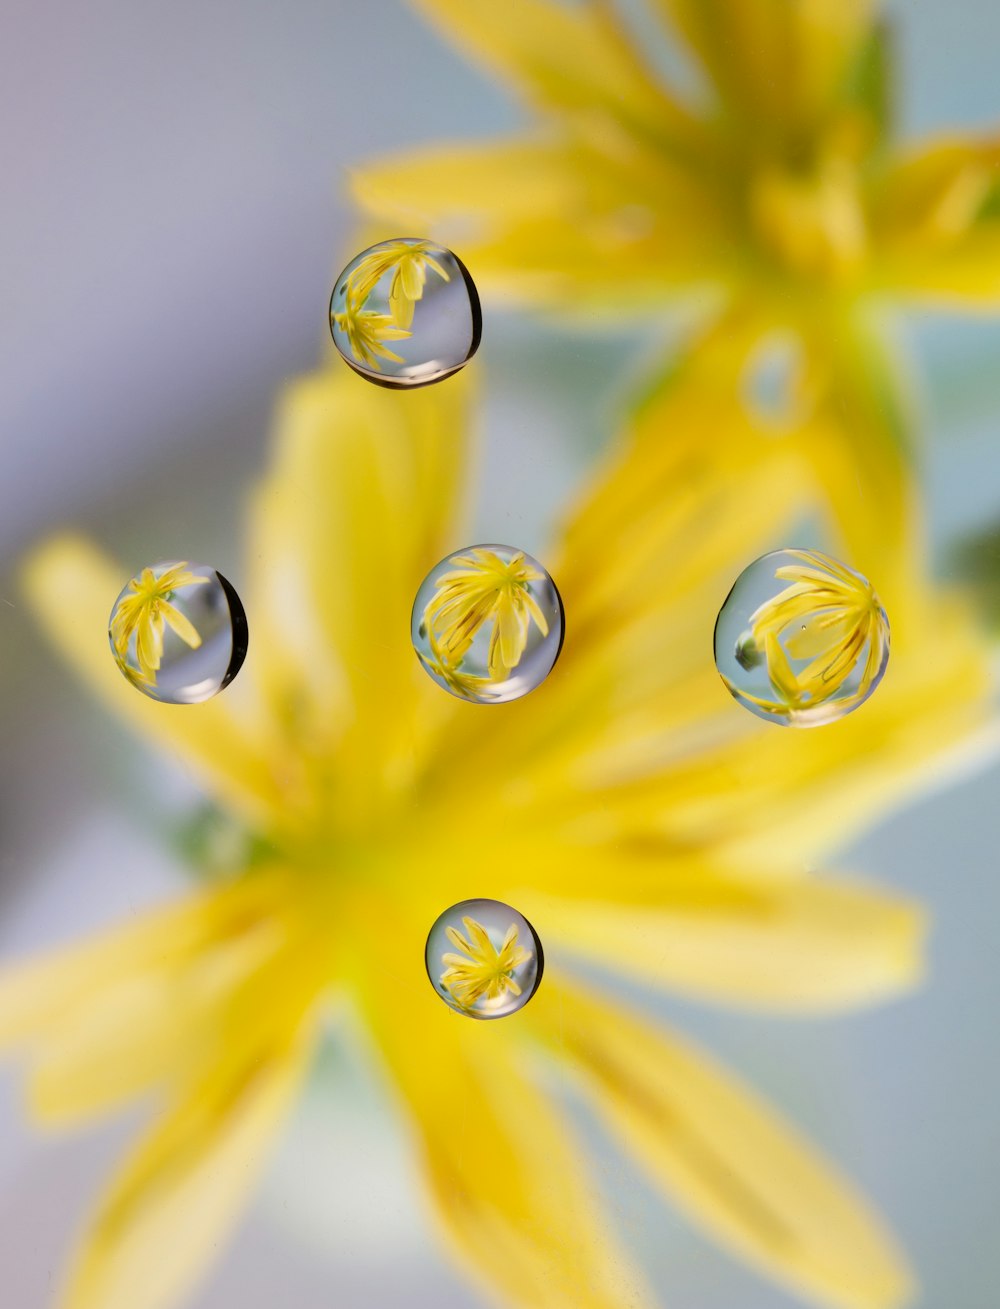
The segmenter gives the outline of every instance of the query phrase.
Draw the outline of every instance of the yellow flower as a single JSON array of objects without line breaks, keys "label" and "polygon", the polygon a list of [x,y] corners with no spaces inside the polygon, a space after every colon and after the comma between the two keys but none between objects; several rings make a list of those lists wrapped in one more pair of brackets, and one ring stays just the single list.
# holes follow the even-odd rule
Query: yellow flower
[{"label": "yellow flower", "polygon": [[[857,1191],[738,1080],[662,1025],[577,980],[589,962],[648,988],[672,988],[694,999],[803,1014],[870,1002],[910,987],[920,970],[922,911],[904,898],[851,879],[806,874],[867,822],[987,741],[989,662],[959,600],[906,583],[894,595],[894,676],[864,712],[822,733],[775,733],[734,708],[706,652],[720,595],[759,537],[812,509],[801,466],[782,442],[765,462],[735,448],[723,469],[659,440],[660,468],[677,497],[640,513],[635,481],[613,466],[571,517],[560,554],[559,579],[575,635],[559,680],[489,716],[436,687],[414,660],[405,618],[421,580],[460,530],[452,519],[466,467],[464,379],[400,399],[339,374],[314,376],[290,389],[281,411],[273,467],[253,499],[243,592],[260,638],[239,680],[223,695],[175,716],[126,688],[102,646],[104,610],[117,568],[76,536],[50,540],[27,561],[25,589],[47,633],[108,704],[182,763],[256,838],[254,863],[93,941],[8,968],[0,982],[0,1041],[23,1054],[31,1111],[43,1122],[75,1125],[155,1095],[158,1111],[102,1196],[67,1277],[61,1309],[168,1309],[195,1284],[233,1224],[321,1039],[348,1041],[358,1024],[335,1021],[352,1010],[408,1118],[440,1226],[460,1260],[493,1297],[530,1309],[636,1309],[652,1300],[602,1211],[581,1140],[550,1092],[557,1069],[660,1190],[717,1239],[804,1297],[844,1309],[891,1309],[907,1300],[911,1278],[893,1240]],[[516,1020],[484,1024],[457,1020],[426,981],[423,944],[441,906],[468,898],[473,867],[477,893],[515,905],[537,926],[546,952],[545,982]]]},{"label": "yellow flower", "polygon": [[401,356],[388,349],[384,342],[407,338],[411,335],[409,331],[397,325],[391,315],[361,309],[361,303],[349,297],[342,312],[334,314],[334,321],[339,330],[346,334],[353,357],[372,369],[381,370],[379,359],[400,363],[404,362]]},{"label": "yellow flower", "polygon": [[422,298],[428,267],[445,281],[450,281],[450,274],[428,252],[432,247],[428,241],[410,242],[398,240],[384,243],[361,261],[347,278],[347,299],[360,306],[365,302],[373,289],[386,273],[394,269],[389,295],[390,314],[393,322],[401,328],[409,329],[412,324],[415,302]]},{"label": "yellow flower", "polygon": [[[778,332],[790,331],[799,349],[784,388],[795,404],[844,391],[844,373],[877,372],[882,390],[896,386],[886,369],[879,311],[891,300],[996,310],[1000,301],[1000,142],[952,133],[902,147],[893,140],[886,107],[891,93],[887,29],[868,0],[652,0],[653,20],[640,29],[626,4],[519,0],[516,21],[495,0],[414,0],[415,6],[451,40],[526,99],[536,121],[528,131],[496,142],[447,143],[377,161],[355,174],[355,196],[380,219],[438,229],[452,245],[460,241],[478,281],[494,301],[505,295],[572,316],[574,324],[610,316],[634,324],[693,304],[720,329],[739,335],[749,367]],[[659,56],[677,54],[677,42],[694,78],[669,78]]]},{"label": "yellow flower", "polygon": [[429,630],[434,632],[441,654],[452,667],[457,666],[469,649],[477,633],[487,623],[492,623],[488,654],[488,671],[490,680],[502,680],[517,666],[526,649],[530,624],[533,620],[543,637],[548,634],[548,622],[529,589],[529,582],[543,580],[543,575],[525,562],[524,552],[518,552],[507,563],[494,551],[477,547],[468,554],[456,556],[454,562],[465,566],[451,570],[436,579],[437,594],[425,606],[424,618]]},{"label": "yellow flower", "polygon": [[[811,709],[834,698],[864,659],[856,688],[840,702],[845,709],[861,703],[882,671],[888,650],[889,630],[887,618],[873,587],[860,575],[817,551],[789,550],[785,552],[801,562],[775,568],[775,578],[792,584],[764,603],[751,616],[748,636],[736,658],[749,665],[763,657],[779,702],[763,701],[740,692],[774,713]],[[789,661],[812,660],[797,673]]]},{"label": "yellow flower", "polygon": [[521,989],[512,972],[532,958],[532,953],[517,945],[518,929],[514,923],[508,928],[499,950],[493,944],[485,927],[466,915],[463,919],[468,939],[452,926],[445,928],[448,938],[462,954],[445,953],[441,961],[448,966],[440,977],[440,983],[451,992],[461,1006],[471,1006],[481,999],[496,1000],[510,991],[515,997],[521,995]]},{"label": "yellow flower", "polygon": [[192,649],[200,648],[202,638],[189,619],[170,603],[173,593],[182,587],[209,582],[209,578],[191,573],[186,562],[180,562],[165,570],[158,578],[149,566],[127,584],[131,593],[117,603],[111,621],[110,634],[119,663],[126,668],[131,638],[136,637],[135,656],[141,680],[154,683],[161,664],[165,623]]}]

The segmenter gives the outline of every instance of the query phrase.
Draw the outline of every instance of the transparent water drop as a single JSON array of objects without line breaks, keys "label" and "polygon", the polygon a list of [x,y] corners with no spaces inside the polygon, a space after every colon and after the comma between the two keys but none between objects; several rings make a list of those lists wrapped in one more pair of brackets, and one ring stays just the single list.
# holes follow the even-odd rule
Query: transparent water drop
[{"label": "transparent water drop", "polygon": [[469,272],[456,254],[423,238],[396,238],[370,247],[355,257],[339,275],[331,297],[329,315],[331,333],[338,351],[352,369],[372,382],[394,388],[412,388],[440,381],[461,369],[479,348],[482,324],[479,297]]},{"label": "transparent water drop", "polygon": [[455,1011],[471,1018],[488,1019],[506,1017],[524,1007],[535,993],[542,978],[544,960],[541,942],[531,924],[513,907],[493,899],[469,899],[449,907],[434,923],[427,938],[425,959],[428,976],[437,994]]},{"label": "transparent water drop", "polygon": [[769,721],[800,727],[818,726],[835,721],[859,707],[872,695],[884,676],[889,656],[889,621],[875,591],[864,575],[815,550],[785,549],[761,556],[740,574],[719,612],[714,635],[715,665],[732,695],[750,711]]},{"label": "transparent water drop", "polygon": [[564,631],[563,604],[552,578],[536,559],[513,547],[491,544],[467,547],[446,557],[426,576],[416,596],[411,617],[411,639],[423,667],[438,684],[457,697],[479,704],[506,702],[520,698],[537,687],[550,672],[560,653]]},{"label": "transparent water drop", "polygon": [[195,704],[211,698],[233,680],[243,663],[248,649],[248,625],[242,604],[232,585],[215,569],[188,561],[165,561],[143,568],[121,591],[111,611],[108,634],[111,652],[121,672],[138,690],[158,701],[174,704]]}]

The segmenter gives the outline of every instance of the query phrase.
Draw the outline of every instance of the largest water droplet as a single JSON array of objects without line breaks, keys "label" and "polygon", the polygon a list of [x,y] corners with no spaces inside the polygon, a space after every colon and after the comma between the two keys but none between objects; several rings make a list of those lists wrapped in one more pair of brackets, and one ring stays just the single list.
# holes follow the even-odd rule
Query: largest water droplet
[{"label": "largest water droplet", "polygon": [[863,575],[817,550],[787,549],[763,555],[741,573],[720,610],[715,629],[714,644],[716,665],[731,694],[752,713],[778,724],[805,727],[828,724],[855,710],[872,695],[885,674],[889,653],[889,623],[875,590]]}]

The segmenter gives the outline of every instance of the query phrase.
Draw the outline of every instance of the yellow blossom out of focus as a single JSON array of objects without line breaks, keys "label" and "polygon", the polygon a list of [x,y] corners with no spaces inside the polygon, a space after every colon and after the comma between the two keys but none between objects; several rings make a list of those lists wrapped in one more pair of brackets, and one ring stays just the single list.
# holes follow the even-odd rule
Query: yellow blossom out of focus
[{"label": "yellow blossom out of focus", "polygon": [[[892,140],[890,104],[894,92],[889,34],[874,0],[649,0],[641,17],[622,0],[517,0],[516,15],[492,0],[412,0],[413,6],[452,42],[511,87],[533,115],[528,130],[501,140],[435,144],[362,166],[354,175],[355,198],[379,220],[433,230],[461,248],[484,293],[544,307],[579,325],[591,321],[649,328],[680,306],[699,311],[699,329],[739,336],[749,381],[776,340],[789,336],[796,346],[780,386],[793,411],[854,391],[861,372],[871,380],[872,414],[883,417],[881,439],[909,440],[892,416],[900,390],[882,322],[886,306],[916,304],[994,313],[1000,305],[1000,138],[947,133],[905,147]],[[862,454],[865,439],[847,422],[843,439]],[[678,53],[689,76],[677,76]]]},{"label": "yellow blossom out of focus", "polygon": [[[742,439],[743,410],[727,389],[674,391],[635,418],[629,444],[653,452],[640,479],[630,458],[614,456],[565,520],[557,566],[572,631],[558,669],[535,696],[488,713],[443,693],[414,660],[405,619],[422,578],[456,538],[468,453],[465,379],[400,398],[339,372],[317,374],[289,388],[280,410],[271,468],[251,500],[243,593],[256,628],[254,655],[226,694],[174,715],[123,685],[102,643],[106,602],[119,568],[84,539],[62,535],[27,560],[24,588],[45,632],[109,707],[182,765],[254,839],[250,864],[95,939],[7,968],[0,979],[0,1041],[24,1060],[31,1113],[49,1126],[82,1125],[152,1095],[158,1109],[99,1198],[65,1281],[59,1309],[172,1309],[192,1289],[231,1228],[321,1039],[350,1039],[336,1015],[353,1010],[410,1126],[438,1223],[457,1259],[493,1297],[527,1309],[630,1309],[655,1303],[600,1205],[584,1147],[553,1094],[555,1068],[665,1197],[725,1246],[808,1301],[844,1309],[895,1309],[910,1299],[911,1274],[885,1224],[845,1178],[743,1083],[661,1022],[579,980],[582,966],[703,1001],[802,1015],[869,1003],[907,989],[921,973],[922,910],[905,898],[851,878],[810,874],[857,830],[983,747],[990,684],[986,656],[961,600],[890,564],[894,630],[893,672],[862,714],[817,733],[774,733],[734,707],[707,655],[715,614],[732,578],[772,531],[826,503],[801,452],[827,440],[827,430],[797,432],[763,456]],[[476,893],[518,906],[537,927],[546,952],[545,981],[528,1007],[502,1022],[473,1023],[441,1004],[423,969],[423,943],[440,906],[467,898],[473,873]],[[659,423],[683,417],[697,429],[684,447],[663,441]]]}]

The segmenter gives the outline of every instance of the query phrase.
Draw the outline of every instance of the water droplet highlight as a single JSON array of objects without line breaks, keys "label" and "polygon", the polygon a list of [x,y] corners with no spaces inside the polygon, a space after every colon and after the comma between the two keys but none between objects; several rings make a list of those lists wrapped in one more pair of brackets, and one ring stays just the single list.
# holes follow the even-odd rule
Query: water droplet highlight
[{"label": "water droplet highlight", "polygon": [[370,247],[354,258],[341,273],[332,292],[329,313],[330,330],[337,350],[353,370],[374,383],[395,388],[412,388],[440,381],[461,369],[479,348],[482,326],[479,297],[469,272],[454,253],[425,239],[399,237]]},{"label": "water droplet highlight", "polygon": [[864,575],[815,550],[786,549],[763,555],[740,574],[719,612],[714,635],[715,665],[734,698],[759,717],[784,725],[807,727],[831,723],[856,709],[870,697],[884,677],[889,655],[889,622],[875,591]]},{"label": "water droplet highlight", "polygon": [[453,1010],[469,1018],[486,1019],[506,1017],[524,1007],[535,993],[542,978],[544,961],[541,943],[531,924],[515,908],[493,899],[469,899],[452,906],[438,917],[428,935],[425,953],[426,968],[434,990]]},{"label": "water droplet highlight", "polygon": [[415,598],[411,619],[411,640],[423,667],[438,684],[455,696],[479,704],[507,702],[522,697],[540,685],[554,665],[560,653],[564,631],[563,605],[553,579],[537,560],[514,547],[490,544],[467,547],[446,557],[427,575]]},{"label": "water droplet highlight", "polygon": [[216,569],[187,561],[167,561],[145,567],[125,585],[115,602],[110,615],[108,636],[111,652],[121,672],[134,687],[154,699],[169,704],[195,704],[211,698],[231,682],[243,664],[248,649],[248,626],[243,606],[234,588]]}]

